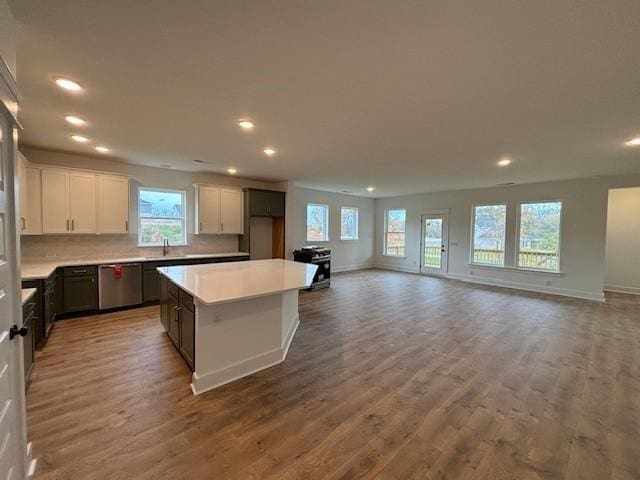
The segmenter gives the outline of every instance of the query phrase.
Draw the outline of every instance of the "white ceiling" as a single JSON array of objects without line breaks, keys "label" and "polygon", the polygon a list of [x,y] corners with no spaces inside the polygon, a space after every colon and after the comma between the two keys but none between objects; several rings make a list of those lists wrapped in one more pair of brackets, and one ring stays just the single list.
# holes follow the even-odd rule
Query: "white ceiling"
[{"label": "white ceiling", "polygon": [[[376,196],[599,175],[640,173],[640,150],[622,146],[625,139],[640,134],[640,1],[530,1],[270,0],[188,1],[162,0],[58,1],[16,0],[11,4],[21,27],[18,51],[18,82],[24,96],[21,112],[24,144],[74,152],[92,152],[91,147],[74,143],[67,136],[78,131],[114,149],[114,154],[124,161],[147,165],[169,164],[177,169],[223,171],[234,165],[242,176],[268,180],[293,180],[310,187],[368,195],[364,187],[374,184]],[[71,95],[56,88],[50,80],[57,74],[72,77],[87,87],[83,95]],[[87,118],[91,123],[83,129],[73,129],[61,118],[69,112]],[[234,122],[241,117],[251,117],[257,125],[251,133],[241,131]],[[278,147],[279,155],[266,159],[261,149],[268,144]],[[514,160],[511,166],[499,169],[495,162],[505,154]],[[194,159],[206,160],[211,164],[195,164]]]}]

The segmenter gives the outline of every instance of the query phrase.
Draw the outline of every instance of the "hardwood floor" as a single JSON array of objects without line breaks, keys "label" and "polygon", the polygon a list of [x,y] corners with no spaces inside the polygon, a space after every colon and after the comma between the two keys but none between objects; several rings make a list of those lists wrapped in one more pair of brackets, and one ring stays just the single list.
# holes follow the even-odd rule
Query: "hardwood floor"
[{"label": "hardwood floor", "polygon": [[161,329],[156,307],[58,322],[37,361],[28,395],[28,436],[39,459],[38,479],[358,479],[605,479],[628,480],[640,478],[640,297],[611,294],[605,304],[478,286],[402,273],[371,270],[335,276],[332,289],[300,294],[301,324],[285,363],[195,398],[189,388],[190,372]]}]

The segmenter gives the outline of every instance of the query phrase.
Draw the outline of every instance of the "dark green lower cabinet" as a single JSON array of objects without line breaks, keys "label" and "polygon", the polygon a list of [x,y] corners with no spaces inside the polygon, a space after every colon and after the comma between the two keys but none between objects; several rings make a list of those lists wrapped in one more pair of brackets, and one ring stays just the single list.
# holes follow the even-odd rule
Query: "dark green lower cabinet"
[{"label": "dark green lower cabinet", "polygon": [[180,290],[180,298],[178,312],[180,331],[180,351],[192,370],[194,370],[195,356],[195,317],[192,297]]},{"label": "dark green lower cabinet", "polygon": [[24,373],[25,379],[25,390],[28,386],[35,359],[35,345],[34,328],[37,319],[36,314],[36,308],[38,303],[34,297],[33,297],[23,305],[23,327],[27,327],[27,334],[22,338],[23,344]]},{"label": "dark green lower cabinet", "polygon": [[183,291],[180,290],[164,276],[160,274],[159,282],[160,309],[161,315],[161,322],[167,334],[176,348],[177,348],[191,369],[194,370],[195,364],[195,309],[192,297]]},{"label": "dark green lower cabinet", "polygon": [[159,274],[155,268],[151,269],[147,269],[145,265],[145,269],[143,271],[143,302],[148,302],[155,301],[159,300],[160,296],[159,279]]},{"label": "dark green lower cabinet", "polygon": [[97,286],[97,268],[93,267],[73,268],[65,268],[63,284],[63,307],[65,313],[72,313],[98,309]]}]

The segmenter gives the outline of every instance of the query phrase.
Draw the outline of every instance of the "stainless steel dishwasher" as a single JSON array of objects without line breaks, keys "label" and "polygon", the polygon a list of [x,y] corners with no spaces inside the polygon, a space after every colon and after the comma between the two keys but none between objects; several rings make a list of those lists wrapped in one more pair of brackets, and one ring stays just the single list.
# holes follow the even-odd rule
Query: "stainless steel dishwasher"
[{"label": "stainless steel dishwasher", "polygon": [[100,310],[134,305],[138,305],[142,303],[142,267],[141,263],[127,263],[125,264],[115,264],[101,265],[98,267],[99,305]]}]

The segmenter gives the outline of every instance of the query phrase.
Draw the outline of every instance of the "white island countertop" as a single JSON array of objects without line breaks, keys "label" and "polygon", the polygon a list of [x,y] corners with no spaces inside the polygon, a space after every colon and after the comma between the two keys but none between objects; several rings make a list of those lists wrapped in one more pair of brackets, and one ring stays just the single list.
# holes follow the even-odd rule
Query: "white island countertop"
[{"label": "white island countertop", "polygon": [[120,257],[114,258],[102,257],[75,259],[54,259],[39,261],[28,260],[23,262],[21,266],[21,274],[22,280],[26,280],[43,279],[49,277],[58,267],[66,267],[120,263],[157,262],[176,260],[192,260],[200,258],[208,258],[249,256],[249,254],[244,252],[223,252],[221,253],[202,253],[175,255],[170,254],[165,256],[133,257]]},{"label": "white island countertop", "polygon": [[184,266],[158,267],[158,271],[201,303],[207,305],[226,303],[307,288],[311,285],[315,273],[318,267],[315,265],[279,259],[270,259],[228,263]]}]

